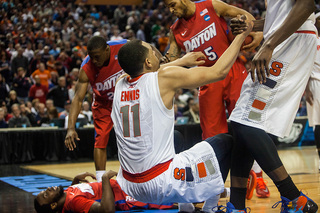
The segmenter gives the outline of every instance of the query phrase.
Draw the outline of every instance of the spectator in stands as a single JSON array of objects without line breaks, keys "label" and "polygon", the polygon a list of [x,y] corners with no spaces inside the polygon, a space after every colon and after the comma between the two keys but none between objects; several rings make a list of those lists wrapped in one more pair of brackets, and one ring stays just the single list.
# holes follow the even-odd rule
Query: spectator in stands
[{"label": "spectator in stands", "polygon": [[5,77],[4,79],[1,73],[0,74],[0,100],[6,101],[5,100],[7,99],[10,89],[9,85],[6,82]]},{"label": "spectator in stands", "polygon": [[38,107],[37,114],[35,119],[36,119],[37,126],[41,126],[42,123],[46,121],[48,116],[47,113],[45,105],[46,104],[40,103],[39,102]]},{"label": "spectator in stands", "polygon": [[46,63],[47,68],[50,72],[51,73],[53,71],[57,72],[56,68],[55,67],[55,63],[56,61],[54,56],[52,55],[50,55],[49,59]]},{"label": "spectator in stands", "polygon": [[27,108],[25,103],[21,103],[19,106],[22,117],[23,116],[27,117],[29,119],[31,126],[36,126],[36,115],[33,113],[31,111],[28,107]]},{"label": "spectator in stands", "polygon": [[72,80],[71,81],[71,86],[68,90],[69,99],[71,102],[74,97],[75,93],[75,91],[76,81]]},{"label": "spectator in stands", "polygon": [[69,100],[68,90],[66,86],[66,79],[64,76],[60,76],[58,81],[58,85],[52,88],[47,95],[47,99],[52,99],[54,103],[55,106],[59,112],[62,112],[64,109],[64,105],[65,101]]},{"label": "spectator in stands", "polygon": [[65,110],[59,113],[59,118],[65,118],[69,113],[69,112],[71,105],[71,101],[69,100],[67,101],[65,101],[64,106],[64,108]]},{"label": "spectator in stands", "polygon": [[43,62],[46,64],[49,59],[50,59],[50,55],[49,50],[50,52],[50,47],[46,45],[45,47],[44,45],[42,56],[41,57]]},{"label": "spectator in stands", "polygon": [[31,103],[32,103],[32,105],[31,112],[35,114],[36,116],[38,113],[38,109],[39,103],[41,103],[39,99],[38,98],[34,98],[36,99],[33,99]]},{"label": "spectator in stands", "polygon": [[19,104],[19,102],[17,98],[17,94],[16,91],[12,90],[9,92],[9,99],[7,104],[7,108],[10,110],[7,110],[11,113],[12,112],[11,109],[12,105],[15,104]]},{"label": "spectator in stands", "polygon": [[13,75],[17,74],[17,71],[19,67],[23,67],[26,71],[28,69],[29,63],[28,58],[27,58],[24,56],[23,55],[24,49],[21,47],[19,47],[18,51],[17,56],[12,59],[11,66],[11,72]]},{"label": "spectator in stands", "polygon": [[52,46],[50,51],[49,52],[50,55],[54,56],[54,58],[58,57],[58,56],[60,53],[60,48],[57,48],[57,44],[55,43],[56,42],[52,43]]},{"label": "spectator in stands", "polygon": [[51,126],[55,125],[53,123],[53,119],[57,119],[58,117],[58,110],[54,107],[52,107],[47,109],[47,117],[44,117],[40,122],[40,126]]},{"label": "spectator in stands", "polygon": [[31,76],[34,80],[37,74],[40,79],[40,84],[47,87],[48,89],[49,85],[49,82],[51,78],[51,76],[50,72],[46,69],[45,70],[45,65],[42,61],[39,65],[39,69],[35,70],[32,74]]},{"label": "spectator in stands", "polygon": [[8,127],[8,123],[6,122],[4,116],[5,118],[5,113],[3,108],[0,108],[0,128],[7,128]]},{"label": "spectator in stands", "polygon": [[31,82],[30,78],[26,77],[26,72],[23,67],[19,67],[17,72],[18,72],[16,77],[14,77],[12,85],[12,87],[16,92],[18,101],[23,101],[25,104],[28,100],[28,93],[31,86]]},{"label": "spectator in stands", "polygon": [[60,53],[58,59],[57,57],[57,61],[60,61],[65,68],[66,66],[67,71],[68,70],[70,69],[71,59],[67,53],[66,54],[66,50],[64,51],[63,51]]},{"label": "spectator in stands", "polygon": [[24,51],[23,53],[23,57],[24,55],[28,60],[29,64],[34,56],[34,52],[32,48],[32,44],[33,43],[29,42],[28,41],[27,46]]},{"label": "spectator in stands", "polygon": [[9,128],[24,127],[31,127],[31,124],[28,118],[22,115],[21,114],[19,107],[19,104],[14,104],[11,106],[11,110],[13,114],[13,116],[8,122],[8,124]]},{"label": "spectator in stands", "polygon": [[47,99],[45,103],[46,108],[49,109],[53,107],[54,107],[54,101],[51,99]]},{"label": "spectator in stands", "polygon": [[79,68],[73,68],[70,74],[69,75],[70,79],[73,81],[77,81],[79,76]]},{"label": "spectator in stands", "polygon": [[30,64],[29,69],[29,73],[27,73],[27,76],[29,76],[40,67],[40,63],[42,63],[42,58],[41,58],[42,56],[40,52],[38,51],[40,50],[35,50],[34,57],[31,61]]},{"label": "spectator in stands", "polygon": [[63,65],[61,61],[57,61],[55,62],[55,66],[56,72],[57,72],[59,76],[67,76],[68,74],[68,69]]},{"label": "spectator in stands", "polygon": [[189,98],[187,102],[188,102],[189,110],[184,112],[183,115],[184,116],[188,117],[189,118],[188,123],[191,124],[200,123],[199,110],[199,103],[194,101],[194,99],[193,98]]},{"label": "spectator in stands", "polygon": [[29,100],[38,99],[41,103],[45,103],[46,101],[46,97],[48,93],[48,88],[45,86],[41,84],[41,80],[39,76],[35,74],[34,79],[36,83],[35,84],[31,86],[29,93]]},{"label": "spectator in stands", "polygon": [[81,56],[84,54],[80,53],[79,52],[78,48],[74,47],[72,50],[71,60],[70,69],[73,70],[75,68],[79,68],[81,66],[82,60]]},{"label": "spectator in stands", "polygon": [[11,77],[10,71],[10,67],[11,67],[10,63],[10,59],[9,61],[8,58],[5,52],[1,52],[0,65],[0,73],[3,77],[4,78],[8,81],[10,80],[10,75]]},{"label": "spectator in stands", "polygon": [[82,113],[87,116],[89,124],[90,122],[91,124],[92,118],[92,111],[90,109],[90,105],[88,101],[84,101],[82,105]]},{"label": "spectator in stands", "polygon": [[8,109],[6,105],[2,106],[3,109],[5,114],[5,121],[7,122],[14,116],[12,114],[8,112]]}]

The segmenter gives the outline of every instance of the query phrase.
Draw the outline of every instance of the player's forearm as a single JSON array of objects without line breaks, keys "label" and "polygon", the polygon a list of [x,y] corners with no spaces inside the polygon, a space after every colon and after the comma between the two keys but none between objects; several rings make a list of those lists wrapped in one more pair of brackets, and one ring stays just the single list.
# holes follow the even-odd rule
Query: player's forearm
[{"label": "player's forearm", "polygon": [[[231,44],[227,49],[221,56],[218,60],[212,67],[215,73],[216,71],[218,75],[214,74],[216,79],[214,80],[216,81],[223,80],[227,75],[229,71],[239,55],[240,49],[247,35],[241,34],[237,36],[234,39]],[[207,82],[210,83],[212,82]]]},{"label": "player's forearm", "polygon": [[263,31],[265,19],[261,19],[259,20],[255,20],[253,21],[254,25],[252,31],[255,32]]},{"label": "player's forearm", "polygon": [[81,100],[76,96],[75,96],[71,104],[70,113],[69,111],[68,125],[68,129],[70,129],[75,128],[75,124],[81,109],[82,105],[82,100]]},{"label": "player's forearm", "polygon": [[114,195],[111,187],[110,180],[108,177],[104,176],[102,178],[102,195],[100,205],[101,203],[101,208],[102,212],[108,213],[112,213],[115,212],[115,206]]},{"label": "player's forearm", "polygon": [[276,47],[285,40],[296,31],[299,29],[299,28],[315,10],[316,8],[313,0],[297,0],[287,17],[280,27],[266,40],[264,46],[268,46],[269,48],[273,49]]}]

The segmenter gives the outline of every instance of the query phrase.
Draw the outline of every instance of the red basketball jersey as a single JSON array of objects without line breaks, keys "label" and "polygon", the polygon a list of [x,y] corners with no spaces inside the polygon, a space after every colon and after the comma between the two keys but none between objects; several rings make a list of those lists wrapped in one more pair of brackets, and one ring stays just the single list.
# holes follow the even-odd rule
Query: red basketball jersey
[{"label": "red basketball jersey", "polygon": [[109,107],[111,110],[113,98],[115,85],[117,79],[120,75],[124,73],[118,62],[118,52],[121,47],[128,41],[124,39],[122,40],[112,41],[106,42],[110,47],[110,60],[108,65],[100,68],[97,68],[92,62],[89,55],[85,58],[81,65],[81,67],[87,75],[93,90],[93,107],[95,104],[101,104],[105,107]]},{"label": "red basketball jersey", "polygon": [[213,7],[211,0],[203,0],[201,1],[195,2],[196,10],[193,16],[187,19],[182,18],[178,19],[171,27],[171,29],[175,37],[177,43],[180,48],[186,52],[193,52],[200,51],[204,53],[207,58],[206,62],[203,66],[212,66],[218,59],[228,47],[230,44],[228,37],[229,30],[226,22],[223,17],[218,17]]},{"label": "red basketball jersey", "polygon": [[[79,212],[89,212],[91,207],[94,202],[100,202],[102,195],[102,182],[94,182],[90,183],[77,184],[69,187],[64,191],[68,194],[67,195],[65,203],[63,207],[62,213]],[[160,205],[143,203],[136,200],[129,196],[124,192],[121,189],[119,185],[116,180],[110,178],[110,184],[114,195],[115,205],[115,209],[121,211],[133,209],[168,209],[173,207],[173,203],[169,204]]]}]

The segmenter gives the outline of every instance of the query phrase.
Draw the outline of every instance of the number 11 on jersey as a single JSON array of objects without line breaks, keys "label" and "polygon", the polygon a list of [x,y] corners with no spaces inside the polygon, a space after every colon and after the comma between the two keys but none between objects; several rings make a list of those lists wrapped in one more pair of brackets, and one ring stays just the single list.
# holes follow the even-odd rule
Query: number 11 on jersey
[{"label": "number 11 on jersey", "polygon": [[[141,136],[140,121],[140,112],[139,114],[140,105],[138,104],[135,105],[131,106],[130,105],[126,105],[122,107],[121,106],[120,113],[122,114],[123,132],[123,136],[126,137],[130,137],[130,120],[129,116],[132,115],[132,119],[133,125],[132,123],[134,136],[135,137]],[[129,109],[131,108],[131,113],[129,113]]]}]

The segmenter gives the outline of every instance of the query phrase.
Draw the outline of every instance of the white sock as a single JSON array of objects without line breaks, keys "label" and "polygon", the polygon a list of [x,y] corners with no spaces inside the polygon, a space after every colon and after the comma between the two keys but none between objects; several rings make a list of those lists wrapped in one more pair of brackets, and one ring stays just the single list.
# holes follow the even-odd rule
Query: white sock
[{"label": "white sock", "polygon": [[96,176],[97,182],[101,182],[102,181],[102,177],[105,172],[105,170],[97,170],[96,172]]},{"label": "white sock", "polygon": [[178,203],[179,211],[180,212],[193,212],[195,209],[194,205],[192,204],[194,203]]},{"label": "white sock", "polygon": [[254,163],[252,167],[252,170],[256,173],[260,173],[262,171],[260,166],[259,165],[255,160]]},{"label": "white sock", "polygon": [[214,208],[218,206],[218,202],[220,197],[220,195],[215,195],[217,196],[212,197],[205,201],[204,206],[203,204],[202,211],[203,211],[207,213],[212,213],[216,212],[217,208]]}]

